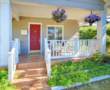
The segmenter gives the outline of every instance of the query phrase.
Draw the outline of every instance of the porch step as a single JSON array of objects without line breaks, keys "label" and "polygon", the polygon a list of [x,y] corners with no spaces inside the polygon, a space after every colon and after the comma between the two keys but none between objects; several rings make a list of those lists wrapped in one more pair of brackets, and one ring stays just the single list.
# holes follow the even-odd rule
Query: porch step
[{"label": "porch step", "polygon": [[76,63],[82,61],[83,61],[87,58],[92,58],[94,56],[87,56],[83,57],[77,57],[65,58],[56,59],[52,59],[52,62],[51,63],[53,64],[57,62],[66,62],[70,60],[74,63]]},{"label": "porch step", "polygon": [[15,74],[16,75],[21,77],[34,76],[38,75],[39,74],[47,74],[47,69],[45,68],[32,68],[34,69],[21,70],[16,71]]},{"label": "porch step", "polygon": [[21,70],[29,68],[27,69],[36,68],[42,67],[41,68],[47,67],[46,66],[46,62],[42,61],[44,62],[38,62],[26,63],[19,64],[17,65],[17,69]]},{"label": "porch step", "polygon": [[51,90],[49,85],[48,84],[48,78],[47,73],[46,64],[43,60],[43,62],[36,62],[28,63],[18,64],[17,67],[18,70],[15,72],[15,76],[16,75],[21,77],[17,79],[15,78],[13,81],[13,85],[20,87],[22,87],[16,90]]}]

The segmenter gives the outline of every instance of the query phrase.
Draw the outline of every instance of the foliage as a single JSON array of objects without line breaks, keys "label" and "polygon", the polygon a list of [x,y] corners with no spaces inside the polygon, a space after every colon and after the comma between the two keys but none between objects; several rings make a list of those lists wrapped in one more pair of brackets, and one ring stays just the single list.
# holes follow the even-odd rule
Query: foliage
[{"label": "foliage", "polygon": [[96,50],[95,54],[94,52],[93,55],[92,60],[100,64],[103,59],[102,60],[103,55],[100,54],[102,53],[98,51],[100,50]]},{"label": "foliage", "polygon": [[[59,74],[60,75],[56,74],[58,75],[53,75],[52,79],[51,77],[50,80],[48,82],[49,85],[52,86],[58,85],[61,86],[68,86],[69,84],[73,85],[73,83],[76,84],[78,82],[82,82],[84,85],[85,81],[88,81],[88,83],[90,79],[96,76],[102,76],[108,74],[110,74],[110,69],[108,64],[104,64],[103,66],[98,66],[97,68],[91,69],[91,70],[86,72],[86,71],[83,70],[81,71],[78,70],[74,72],[73,70],[71,73]],[[76,66],[77,68],[79,67],[77,66]]]},{"label": "foliage", "polygon": [[96,21],[100,21],[101,19],[101,17],[96,15],[97,14],[93,14],[89,15],[90,16],[85,17],[84,21],[90,23],[94,23]]},{"label": "foliage", "polygon": [[[87,58],[83,61],[82,62],[74,63],[70,60],[67,62],[59,62],[61,63],[57,62],[57,63],[52,65],[51,67],[51,71],[52,77],[48,82],[49,85],[52,86],[58,85],[59,86],[67,86],[67,88],[69,84],[73,85],[73,83],[76,84],[78,82],[82,82],[84,85],[85,81],[88,81],[88,83],[90,79],[97,76],[102,76],[108,74],[109,76],[110,72],[110,64],[109,66],[108,61],[110,61],[110,57],[106,55],[108,54],[105,53],[101,54],[98,49],[97,51],[96,49],[96,51],[93,55],[92,59]],[[100,49],[100,47],[97,48]]]},{"label": "foliage", "polygon": [[67,15],[64,13],[66,13],[65,9],[61,9],[61,10],[60,12],[59,7],[57,10],[52,12],[52,19],[56,21],[56,22],[60,22],[66,20],[67,19]]},{"label": "foliage", "polygon": [[80,39],[95,39],[97,34],[97,33],[96,29],[97,31],[96,26],[91,26],[93,27],[81,27],[79,32],[80,34]]},{"label": "foliage", "polygon": [[8,70],[9,69],[5,68],[1,70],[0,73],[0,90],[13,90],[17,88],[19,87],[17,87],[12,85],[11,82],[8,81]]}]

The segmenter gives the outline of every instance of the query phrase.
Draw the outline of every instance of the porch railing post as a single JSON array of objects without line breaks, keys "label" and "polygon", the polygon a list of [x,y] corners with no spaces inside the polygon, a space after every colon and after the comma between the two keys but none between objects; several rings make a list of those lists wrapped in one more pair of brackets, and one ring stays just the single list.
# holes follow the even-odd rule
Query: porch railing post
[{"label": "porch railing post", "polygon": [[15,40],[15,44],[17,41],[17,44],[15,48],[16,48],[15,54],[16,58],[15,56],[16,60],[17,58],[16,62],[19,63],[19,39],[17,37]]},{"label": "porch railing post", "polygon": [[77,54],[78,50],[78,38],[75,38],[75,54]]},{"label": "porch railing post", "polygon": [[46,60],[47,54],[46,49],[47,51],[47,38],[45,38],[45,62]]},{"label": "porch railing post", "polygon": [[47,62],[47,67],[48,77],[52,76],[51,75],[51,51],[49,49],[47,59],[48,59]]},{"label": "porch railing post", "polygon": [[8,62],[8,80],[11,81],[13,80],[13,60],[12,53],[9,53]]}]

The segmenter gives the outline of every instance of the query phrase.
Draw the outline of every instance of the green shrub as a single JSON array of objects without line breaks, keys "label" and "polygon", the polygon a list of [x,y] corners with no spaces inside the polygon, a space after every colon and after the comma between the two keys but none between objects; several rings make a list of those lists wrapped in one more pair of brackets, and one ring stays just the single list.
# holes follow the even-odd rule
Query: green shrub
[{"label": "green shrub", "polygon": [[0,73],[0,90],[14,90],[18,88],[20,87],[13,86],[11,83],[11,82],[8,81],[8,70],[9,69],[5,68],[1,70]]},{"label": "green shrub", "polygon": [[109,35],[110,37],[110,24],[107,25],[107,31],[106,29],[107,35]]},{"label": "green shrub", "polygon": [[97,33],[97,29],[96,28],[98,27],[95,26],[91,26],[93,27],[81,27],[79,32],[80,34],[80,39],[91,39],[96,38]]}]

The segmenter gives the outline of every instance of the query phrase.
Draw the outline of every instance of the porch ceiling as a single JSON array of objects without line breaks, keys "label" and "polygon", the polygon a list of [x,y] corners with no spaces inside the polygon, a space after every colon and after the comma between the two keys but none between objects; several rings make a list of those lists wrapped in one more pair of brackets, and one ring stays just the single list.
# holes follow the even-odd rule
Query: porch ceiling
[{"label": "porch ceiling", "polygon": [[[67,16],[68,14],[68,19],[77,20],[79,21],[77,22],[81,22],[84,18],[85,16],[90,15],[90,11],[92,10],[87,9],[89,10],[85,9],[81,9],[69,7],[64,7],[60,6],[62,7],[59,6],[45,5],[42,4],[28,3],[23,4],[25,3],[13,3],[13,6],[16,10],[19,15],[19,16],[30,17],[34,17],[47,18],[51,18],[52,16],[51,15],[52,11],[56,10],[58,7],[60,8],[64,8],[66,11]],[[95,14],[99,14],[100,12],[101,11],[94,10],[93,13]]]}]

